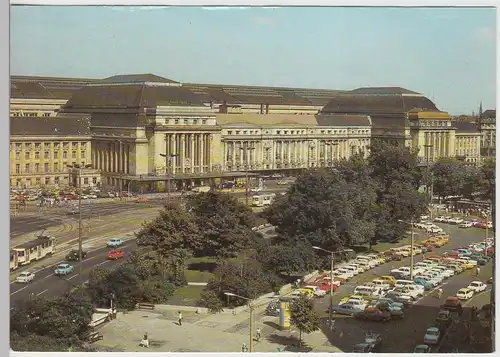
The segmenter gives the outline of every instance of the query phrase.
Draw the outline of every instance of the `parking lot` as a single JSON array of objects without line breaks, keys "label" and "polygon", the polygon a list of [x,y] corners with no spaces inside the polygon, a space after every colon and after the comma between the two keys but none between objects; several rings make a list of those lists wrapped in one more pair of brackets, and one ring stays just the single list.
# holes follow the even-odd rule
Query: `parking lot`
[{"label": "parking lot", "polygon": [[[327,323],[328,316],[327,312],[330,300],[329,296],[316,299],[316,310],[323,319],[322,328],[330,343],[347,352],[351,351],[355,344],[363,342],[367,333],[377,333],[382,337],[382,347],[381,352],[390,353],[402,353],[412,351],[415,346],[423,343],[423,339],[426,329],[434,325],[438,310],[448,296],[455,296],[458,290],[468,286],[471,281],[477,280],[485,282],[492,276],[492,263],[481,266],[480,276],[475,277],[475,269],[470,269],[447,279],[440,286],[443,291],[443,296],[440,300],[437,295],[437,287],[427,291],[409,307],[404,309],[404,318],[400,320],[395,319],[387,323],[368,321],[361,321],[349,316],[341,315],[334,315],[335,323],[335,330],[331,331]],[[369,282],[382,275],[389,275],[391,270],[402,266],[409,266],[410,258],[399,261],[382,264],[353,278],[336,290],[333,303],[337,304],[341,299],[352,294],[356,286]],[[451,235],[449,243],[433,252],[439,254],[453,249],[460,246],[483,241],[485,236],[485,230],[471,228],[463,229],[458,226],[438,223],[438,225]],[[463,302],[465,316],[472,306],[480,307],[489,301],[489,295],[492,285],[488,285],[487,290],[475,295],[470,300]],[[417,255],[414,263],[424,260],[422,255]]]}]

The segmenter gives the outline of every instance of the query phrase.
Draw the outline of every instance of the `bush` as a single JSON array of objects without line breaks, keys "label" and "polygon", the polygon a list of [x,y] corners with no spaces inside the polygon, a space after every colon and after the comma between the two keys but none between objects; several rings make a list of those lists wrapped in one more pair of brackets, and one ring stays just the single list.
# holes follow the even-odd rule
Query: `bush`
[{"label": "bush", "polygon": [[224,304],[223,303],[219,297],[214,291],[209,290],[206,290],[202,291],[198,305],[204,307],[208,308],[211,313],[217,313],[222,311],[223,309]]}]

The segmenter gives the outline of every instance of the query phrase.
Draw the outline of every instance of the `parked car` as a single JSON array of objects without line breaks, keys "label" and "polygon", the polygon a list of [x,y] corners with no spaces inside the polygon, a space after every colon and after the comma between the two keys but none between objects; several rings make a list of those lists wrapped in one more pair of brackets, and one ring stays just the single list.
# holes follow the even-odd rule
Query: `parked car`
[{"label": "parked car", "polygon": [[472,226],[472,222],[468,221],[465,221],[461,223],[457,226],[460,228],[471,228]]},{"label": "parked car", "polygon": [[307,289],[312,291],[313,295],[317,297],[321,297],[325,296],[327,292],[326,291],[321,289],[317,286],[309,285],[307,285],[302,288],[303,289]]},{"label": "parked car", "polygon": [[377,321],[381,321],[386,322],[390,321],[392,317],[390,312],[388,311],[383,311],[376,308],[370,307],[362,311],[355,314],[355,318],[364,320]]},{"label": "parked car", "polygon": [[441,333],[438,327],[431,327],[429,328],[428,328],[424,336],[424,340],[423,342],[428,345],[436,345],[438,344],[441,337]]},{"label": "parked car", "polygon": [[415,284],[421,285],[423,286],[425,290],[429,290],[435,287],[437,284],[427,280],[425,278],[421,277],[418,277],[414,279]]},{"label": "parked car", "polygon": [[404,310],[404,304],[400,302],[398,302],[394,300],[393,299],[386,296],[379,298],[375,301],[380,302],[386,302],[392,306],[400,308],[402,310]]},{"label": "parked car", "polygon": [[58,265],[57,265],[54,271],[54,274],[57,275],[65,275],[69,274],[73,272],[73,266],[72,266],[68,264],[60,264]]},{"label": "parked car", "polygon": [[111,238],[111,239],[107,241],[107,246],[110,247],[118,247],[124,244],[123,240],[119,238]]},{"label": "parked car", "polygon": [[24,271],[26,272],[22,272],[17,276],[15,281],[18,283],[29,283],[34,280],[36,274],[28,271]]},{"label": "parked car", "polygon": [[431,349],[428,345],[423,344],[421,345],[417,345],[414,349],[412,353],[430,353]]},{"label": "parked car", "polygon": [[358,353],[375,353],[380,352],[382,341],[382,339],[380,335],[376,334],[367,334],[363,343],[356,344],[353,349],[353,352]]},{"label": "parked car", "polygon": [[437,222],[445,222],[445,217],[443,216],[439,216],[435,218],[434,221]]},{"label": "parked car", "polygon": [[341,304],[332,306],[332,313],[344,315],[354,316],[357,313],[364,311],[366,304],[362,304],[358,302],[352,302],[348,301],[348,302]]},{"label": "parked car", "polygon": [[266,309],[266,315],[271,316],[275,316],[275,317],[279,316],[280,312],[280,305],[279,301],[274,301],[269,303]]},{"label": "parked car", "polygon": [[399,306],[396,306],[392,304],[387,301],[378,301],[374,304],[368,305],[367,309],[371,308],[375,308],[383,312],[389,312],[391,316],[391,318],[404,318],[404,308]]},{"label": "parked car", "polygon": [[443,305],[441,305],[441,309],[445,309],[448,310],[453,313],[454,312],[458,312],[459,315],[461,315],[463,311],[463,308],[459,299],[455,296],[448,296]]},{"label": "parked car", "polygon": [[[68,261],[78,261],[80,257],[79,250],[72,249],[72,250],[68,251],[70,252],[66,255],[65,259]],[[87,256],[87,252],[82,250],[82,257],[84,260]]]},{"label": "parked car", "polygon": [[442,327],[442,329],[446,328],[451,324],[452,320],[451,312],[450,311],[445,309],[441,309],[438,313],[436,319],[436,324],[441,327]]}]

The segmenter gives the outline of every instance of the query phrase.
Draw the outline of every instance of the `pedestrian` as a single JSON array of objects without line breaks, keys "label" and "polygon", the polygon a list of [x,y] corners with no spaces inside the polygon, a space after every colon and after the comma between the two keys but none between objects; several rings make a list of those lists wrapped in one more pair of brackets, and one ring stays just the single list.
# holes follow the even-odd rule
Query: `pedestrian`
[{"label": "pedestrian", "polygon": [[329,326],[331,331],[334,331],[335,329],[335,321],[336,320],[333,319],[329,320]]},{"label": "pedestrian", "polygon": [[246,343],[243,343],[241,350],[241,352],[248,352],[248,349]]},{"label": "pedestrian", "polygon": [[441,298],[443,294],[443,290],[444,289],[440,288],[438,290],[438,299],[442,299]]},{"label": "pedestrian", "polygon": [[181,311],[178,311],[178,325],[181,326],[182,326],[182,319],[183,319]]},{"label": "pedestrian", "polygon": [[476,268],[476,276],[479,276],[480,272],[480,268],[478,265]]},{"label": "pedestrian", "polygon": [[261,330],[262,329],[258,328],[256,330],[256,340],[259,341],[260,341],[261,337]]},{"label": "pedestrian", "polygon": [[149,347],[149,344],[148,335],[149,334],[145,333],[142,340],[141,339],[140,346],[147,348]]}]

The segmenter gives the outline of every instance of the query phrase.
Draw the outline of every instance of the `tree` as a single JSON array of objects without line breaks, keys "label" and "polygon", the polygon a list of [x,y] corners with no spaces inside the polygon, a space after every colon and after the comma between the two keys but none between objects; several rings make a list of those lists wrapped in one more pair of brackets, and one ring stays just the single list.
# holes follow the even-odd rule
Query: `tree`
[{"label": "tree", "polygon": [[484,159],[484,161],[480,171],[481,173],[481,179],[479,185],[479,189],[481,192],[481,197],[487,200],[491,203],[492,209],[492,219],[494,227],[496,227],[496,189],[495,185],[496,175],[496,162],[495,158]]},{"label": "tree", "polygon": [[250,246],[255,234],[251,229],[255,224],[255,220],[251,210],[240,202],[234,197],[226,194],[214,192],[208,192],[192,196],[187,199],[185,205],[187,210],[195,216],[196,222],[200,232],[203,234],[203,247],[195,253],[198,255],[207,256],[217,256],[221,258],[227,258],[236,256],[238,252],[247,247]]},{"label": "tree", "polygon": [[295,299],[290,303],[289,307],[290,313],[290,317],[293,322],[293,325],[295,325],[299,331],[299,340],[302,344],[302,333],[308,334],[315,331],[319,330],[319,317],[314,309],[314,304],[313,300],[309,298],[305,295],[301,295],[296,299]]},{"label": "tree", "polygon": [[[246,303],[246,301],[235,297],[229,300],[224,292],[229,292],[252,299],[264,294],[275,291],[277,286],[280,286],[282,282],[275,274],[263,270],[262,264],[254,260],[247,259],[243,262],[235,259],[219,263],[214,272],[214,276],[208,283],[204,290],[213,292],[224,305],[241,305]],[[214,295],[206,295],[212,299]],[[207,306],[209,309],[213,306]]]},{"label": "tree", "polygon": [[306,240],[298,238],[285,238],[281,237],[282,241],[275,245],[270,245],[267,250],[261,251],[257,259],[262,262],[266,270],[274,271],[276,274],[289,275],[303,275],[304,273],[308,273],[318,267],[316,255],[310,243]]},{"label": "tree", "polygon": [[478,168],[469,164],[464,161],[458,160],[454,158],[442,158],[435,163],[432,168],[433,184],[433,190],[434,194],[441,198],[449,196],[462,196],[469,199],[472,199],[481,178],[480,172]]},{"label": "tree", "polygon": [[377,208],[375,216],[376,223],[375,240],[396,241],[402,238],[407,230],[410,222],[426,212],[429,199],[427,195],[417,191],[423,180],[422,172],[418,167],[417,152],[408,148],[375,142],[371,148],[371,152],[368,158],[368,164],[371,168],[371,177],[377,184]]},{"label": "tree", "polygon": [[64,351],[71,347],[80,348],[83,344],[85,337],[89,330],[89,324],[92,320],[92,316],[94,310],[89,297],[84,294],[68,294],[52,299],[35,298],[26,300],[12,310],[10,322],[11,330],[11,341],[13,349],[24,350],[20,345],[21,340],[33,341],[34,345],[29,348],[39,348],[44,351]]},{"label": "tree", "polygon": [[306,240],[312,245],[332,250],[339,249],[351,243],[356,229],[354,224],[356,211],[352,201],[350,201],[349,186],[343,177],[338,173],[323,169],[308,171],[299,177],[289,189],[288,194],[277,199],[265,211],[265,215],[270,223],[277,226],[277,230],[283,237],[294,238],[299,237]]}]

